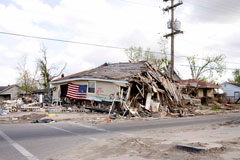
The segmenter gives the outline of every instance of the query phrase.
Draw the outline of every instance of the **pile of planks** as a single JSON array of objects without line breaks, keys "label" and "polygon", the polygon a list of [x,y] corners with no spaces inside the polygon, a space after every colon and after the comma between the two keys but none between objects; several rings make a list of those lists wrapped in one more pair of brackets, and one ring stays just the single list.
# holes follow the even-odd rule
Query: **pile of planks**
[{"label": "pile of planks", "polygon": [[145,71],[139,73],[131,78],[129,87],[124,98],[122,102],[122,106],[125,111],[124,116],[127,111],[132,116],[144,117],[147,116],[152,116],[153,113],[158,113],[162,116],[170,115],[183,116],[195,113],[192,109],[187,106],[184,106],[182,102],[182,97],[181,90],[177,84],[173,82],[169,79],[154,66],[147,62],[145,62],[146,66],[147,66]]}]

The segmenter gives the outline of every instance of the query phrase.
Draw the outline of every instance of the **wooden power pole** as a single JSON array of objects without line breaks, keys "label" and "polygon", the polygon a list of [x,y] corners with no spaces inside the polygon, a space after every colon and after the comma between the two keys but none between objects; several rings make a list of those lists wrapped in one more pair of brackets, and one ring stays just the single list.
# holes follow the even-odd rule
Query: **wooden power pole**
[{"label": "wooden power pole", "polygon": [[174,4],[174,0],[162,0],[165,2],[171,1],[171,5],[169,8],[169,6],[163,9],[163,11],[166,11],[164,12],[171,10],[171,14],[170,27],[169,29],[171,29],[171,33],[169,34],[164,35],[165,38],[171,37],[171,66],[170,77],[173,81],[174,67],[174,38],[175,34],[183,33],[183,31],[180,31],[180,25],[179,23],[179,28],[176,27],[178,27],[176,23],[177,21],[174,20],[174,9],[179,6],[183,4],[183,3],[184,2],[180,1],[176,4]]}]

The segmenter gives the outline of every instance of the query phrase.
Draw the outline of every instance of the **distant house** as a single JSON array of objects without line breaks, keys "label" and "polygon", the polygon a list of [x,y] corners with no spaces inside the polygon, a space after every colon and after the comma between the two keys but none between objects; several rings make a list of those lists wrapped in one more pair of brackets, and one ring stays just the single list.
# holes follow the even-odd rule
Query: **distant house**
[{"label": "distant house", "polygon": [[196,90],[195,96],[198,98],[208,97],[209,98],[213,98],[215,93],[215,90],[220,89],[218,88],[222,88],[220,86],[206,82],[201,81],[199,80],[193,79],[189,79],[187,80],[180,80],[179,82],[181,86],[186,88],[187,87],[195,88]]},{"label": "distant house", "polygon": [[226,95],[227,99],[229,102],[233,102],[233,103],[237,101],[240,97],[240,83],[226,82],[224,83],[221,84],[221,85]]},{"label": "distant house", "polygon": [[20,90],[18,86],[16,85],[10,85],[6,86],[0,86],[0,101],[3,100],[14,100],[18,98],[18,94]]}]

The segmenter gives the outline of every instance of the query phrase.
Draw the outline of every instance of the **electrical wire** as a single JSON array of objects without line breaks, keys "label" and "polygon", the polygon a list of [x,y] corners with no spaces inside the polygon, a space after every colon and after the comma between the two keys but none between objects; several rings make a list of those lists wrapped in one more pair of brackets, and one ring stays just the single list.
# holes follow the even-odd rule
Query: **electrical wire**
[{"label": "electrical wire", "polygon": [[[28,35],[22,34],[13,33],[0,31],[0,35],[1,34],[13,36],[29,38],[45,40],[52,41],[67,43],[71,43],[75,44],[86,45],[90,46],[106,48],[115,49],[126,50],[130,48],[119,47],[117,46],[104,45],[100,44],[89,43],[85,42],[73,41],[60,39],[52,38],[37,36]],[[172,54],[167,54],[160,52],[154,51],[150,51],[150,52],[158,54],[166,55],[170,55]],[[186,58],[189,56],[175,56],[173,57],[180,58]],[[232,62],[225,62],[227,63],[236,64],[240,64],[240,63]],[[197,59],[204,60],[204,58],[195,58]],[[144,52],[146,51],[145,49]]]},{"label": "electrical wire", "polygon": [[63,42],[67,43],[71,43],[85,45],[93,46],[98,47],[108,48],[119,49],[128,49],[126,48],[113,46],[105,45],[90,43],[82,42],[74,41],[66,40],[51,38],[46,37],[36,36],[21,34],[6,32],[4,32],[0,31],[0,34],[10,35],[13,36],[24,37],[28,38],[39,39],[53,41]]},{"label": "electrical wire", "polygon": [[[182,64],[174,64],[176,65],[186,67],[190,67],[190,65]],[[224,68],[227,70],[238,70],[240,68]],[[197,66],[195,67],[200,68],[202,66]],[[208,68],[207,66],[206,68]]]},{"label": "electrical wire", "polygon": [[147,7],[160,8],[157,6],[149,5],[137,2],[135,2],[127,0],[118,0],[120,1],[133,4],[138,5],[144,6]]}]

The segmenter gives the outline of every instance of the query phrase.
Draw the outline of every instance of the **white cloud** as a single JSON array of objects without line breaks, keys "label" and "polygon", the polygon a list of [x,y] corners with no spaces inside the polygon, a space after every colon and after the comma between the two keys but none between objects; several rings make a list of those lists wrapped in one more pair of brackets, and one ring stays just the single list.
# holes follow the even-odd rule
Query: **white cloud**
[{"label": "white cloud", "polygon": [[[133,1],[141,4],[137,5],[121,1],[99,0],[78,1],[74,0],[61,0],[55,5],[50,5],[42,0],[12,0],[13,3],[6,5],[0,3],[0,31],[11,32],[38,36],[56,38],[82,42],[100,44],[112,46],[129,47],[133,45],[137,46],[141,46],[145,49],[149,47],[156,52],[159,48],[158,43],[159,36],[169,32],[166,27],[166,23],[170,15],[166,13],[163,16],[161,9],[157,7],[148,7],[153,5],[163,7],[166,3],[160,3],[153,0],[147,1]],[[8,80],[4,81],[0,81],[3,85],[16,80],[17,72],[11,68],[15,67],[21,57],[27,55],[29,65],[33,72],[36,61],[41,55],[39,52],[41,42],[44,43],[48,49],[49,64],[62,65],[67,62],[66,75],[95,67],[106,62],[112,62],[127,61],[127,58],[123,50],[103,48],[83,45],[64,43],[10,36],[3,35],[4,37],[0,38],[1,45],[0,46],[0,69],[11,73],[11,76],[5,76]],[[238,30],[240,25],[238,21],[227,21],[227,23],[216,21],[211,22],[204,20],[199,14],[205,11],[203,7],[196,12],[194,3],[191,4],[187,3],[177,9],[176,16],[182,23],[184,34],[176,36],[176,55],[179,56],[183,55],[188,56],[194,53],[206,54],[213,53],[222,53],[227,54],[227,61],[239,61],[239,57],[237,54],[238,45],[236,35],[240,34]],[[186,67],[178,66],[184,77],[190,77]],[[186,64],[185,58],[176,58],[175,63],[179,65]],[[204,18],[209,16],[204,12]],[[229,65],[229,67],[236,67],[236,65]],[[229,55],[234,55],[237,57],[233,58]],[[209,15],[210,19],[215,15]],[[2,69],[7,67],[9,70]],[[212,11],[208,13],[214,14]]]}]

